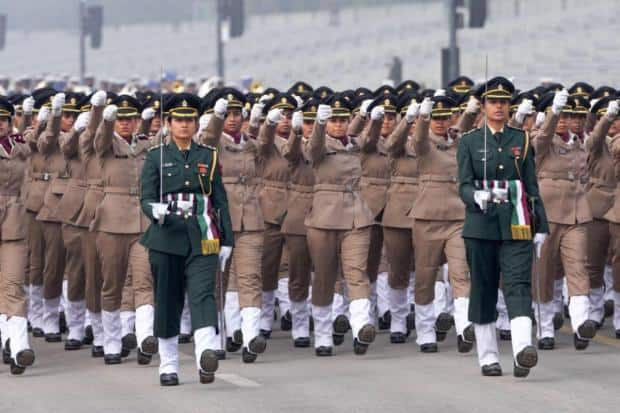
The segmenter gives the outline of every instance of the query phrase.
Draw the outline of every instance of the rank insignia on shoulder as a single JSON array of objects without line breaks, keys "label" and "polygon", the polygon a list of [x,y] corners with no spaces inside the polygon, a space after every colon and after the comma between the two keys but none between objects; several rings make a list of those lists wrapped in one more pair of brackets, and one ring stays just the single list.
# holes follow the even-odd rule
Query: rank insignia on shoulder
[{"label": "rank insignia on shoulder", "polygon": [[159,149],[162,145],[163,144],[159,144],[155,145],[149,148],[148,150],[151,151],[156,150],[154,149]]}]

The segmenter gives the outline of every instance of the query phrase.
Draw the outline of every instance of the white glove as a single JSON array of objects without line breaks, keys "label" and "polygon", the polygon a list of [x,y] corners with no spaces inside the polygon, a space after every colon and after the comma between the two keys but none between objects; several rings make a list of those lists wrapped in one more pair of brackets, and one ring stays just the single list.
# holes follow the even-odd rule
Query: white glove
[{"label": "white glove", "polygon": [[216,102],[214,106],[214,115],[221,119],[225,119],[228,106],[228,102],[226,99],[220,98],[216,101]]},{"label": "white glove", "polygon": [[318,106],[317,111],[316,119],[319,124],[324,124],[332,115],[332,110],[331,106],[323,104],[322,104]]},{"label": "white glove", "polygon": [[249,114],[248,110],[244,107],[243,106],[241,113],[242,111],[242,117],[245,121],[247,118],[248,120]]},{"label": "white glove", "polygon": [[465,111],[470,114],[475,114],[479,112],[480,108],[480,103],[474,96],[470,96],[468,101],[467,104]]},{"label": "white glove", "polygon": [[142,120],[146,121],[150,120],[154,118],[156,112],[155,109],[151,108],[147,108],[143,110],[141,116]]},{"label": "white glove", "polygon": [[232,247],[228,246],[222,246],[220,247],[219,258],[221,271],[224,272],[225,270],[226,264],[231,255],[232,251]]},{"label": "white glove", "polygon": [[539,112],[536,117],[535,123],[535,127],[538,128],[542,127],[543,124],[545,120],[546,116],[544,112]]},{"label": "white glove", "polygon": [[249,123],[254,126],[258,125],[263,112],[264,106],[264,104],[259,102],[259,103],[254,104],[250,112],[250,119]]},{"label": "white glove", "polygon": [[37,118],[38,122],[44,122],[48,120],[50,112],[50,110],[48,106],[43,106],[39,111]]},{"label": "white glove", "polygon": [[110,105],[105,108],[103,112],[103,116],[104,120],[109,121],[115,121],[116,119],[117,111],[118,109],[116,105]]},{"label": "white glove", "polygon": [[267,117],[267,121],[272,124],[276,124],[281,120],[282,116],[282,110],[280,109],[272,109],[268,112]]},{"label": "white glove", "polygon": [[299,130],[302,128],[303,120],[303,113],[300,111],[295,111],[292,116],[292,122],[291,120],[293,130]]},{"label": "white glove", "polygon": [[53,115],[56,116],[60,115],[62,112],[62,108],[65,103],[65,94],[63,93],[57,93],[52,99],[51,106]]},{"label": "white glove", "polygon": [[304,103],[302,99],[297,95],[293,94],[292,96],[293,96],[297,103],[297,108],[299,108],[304,105],[302,104]]},{"label": "white glove", "polygon": [[540,258],[541,254],[542,246],[544,243],[547,236],[547,234],[542,233],[538,233],[534,235],[533,242],[536,252],[537,259],[538,258]]},{"label": "white glove", "polygon": [[367,99],[363,101],[360,107],[360,112],[359,112],[362,117],[366,117],[368,114],[368,108],[370,104],[371,104],[373,100],[371,99]]},{"label": "white glove", "polygon": [[166,203],[150,203],[150,204],[152,208],[152,215],[155,220],[161,225],[164,221],[168,211],[168,204]]},{"label": "white glove", "polygon": [[559,115],[564,107],[565,106],[566,106],[569,95],[568,91],[565,89],[561,90],[563,91],[556,92],[553,101],[551,110],[555,115]]},{"label": "white glove", "polygon": [[592,109],[600,99],[592,99],[590,102],[590,109]]},{"label": "white glove", "polygon": [[420,104],[415,101],[412,101],[409,106],[406,113],[405,117],[407,122],[409,123],[413,123],[413,122],[417,117],[419,113],[420,109]]},{"label": "white glove", "polygon": [[419,115],[426,118],[430,116],[431,112],[432,112],[433,102],[429,97],[426,97],[422,102],[420,106]]},{"label": "white glove", "polygon": [[437,89],[434,94],[435,97],[440,96],[446,96],[446,90],[444,89]]},{"label": "white glove", "polygon": [[22,108],[25,115],[31,115],[33,111],[34,105],[35,102],[33,97],[28,97],[23,101]]},{"label": "white glove", "polygon": [[104,105],[106,101],[107,97],[107,93],[105,91],[101,90],[96,92],[91,96],[91,97],[90,101],[93,106],[97,106],[99,107]]},{"label": "white glove", "polygon": [[607,109],[606,116],[610,119],[614,119],[618,114],[620,109],[619,104],[617,100],[613,100],[609,102]]},{"label": "white glove", "polygon": [[199,133],[205,130],[208,126],[211,116],[210,114],[203,114],[199,119]]},{"label": "white glove", "polygon": [[534,109],[532,101],[529,99],[523,99],[523,100],[518,107],[515,117],[518,123],[522,124],[526,116],[530,114],[533,110]]},{"label": "white glove", "polygon": [[474,200],[475,202],[479,207],[482,211],[486,211],[487,207],[487,203],[489,202],[490,198],[490,192],[486,190],[475,190],[473,196],[474,194]]},{"label": "white glove", "polygon": [[74,123],[73,128],[74,130],[78,132],[82,132],[87,126],[90,120],[90,112],[84,112],[79,115]]},{"label": "white glove", "polygon": [[384,117],[385,111],[384,107],[382,106],[376,106],[372,109],[371,114],[371,118],[373,121],[382,119]]}]

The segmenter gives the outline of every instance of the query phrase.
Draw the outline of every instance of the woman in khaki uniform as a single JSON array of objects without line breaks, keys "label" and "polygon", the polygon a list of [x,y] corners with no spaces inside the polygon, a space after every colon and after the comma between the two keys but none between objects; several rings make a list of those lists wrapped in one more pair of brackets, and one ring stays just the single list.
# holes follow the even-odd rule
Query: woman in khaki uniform
[{"label": "woman in khaki uniform", "polygon": [[281,226],[287,213],[287,208],[288,185],[290,178],[289,162],[283,155],[281,147],[286,143],[291,131],[291,119],[293,110],[297,107],[297,103],[293,96],[286,94],[278,94],[268,101],[264,109],[267,113],[266,120],[261,126],[257,140],[259,157],[259,167],[261,174],[261,187],[259,195],[259,200],[265,221],[265,226],[262,261],[261,267],[262,271],[263,291],[260,329],[265,338],[270,338],[274,318],[275,300],[275,292],[278,286],[278,278],[284,244],[284,236],[281,231]]},{"label": "woman in khaki uniform", "polygon": [[368,277],[366,273],[370,240],[370,227],[374,221],[371,211],[362,198],[359,185],[362,173],[358,144],[348,137],[346,133],[351,112],[350,102],[340,94],[334,94],[318,107],[314,132],[309,143],[309,157],[313,164],[315,182],[312,208],[305,221],[309,248],[315,270],[312,293],[315,342],[315,351],[318,356],[331,356],[333,345],[331,315],[331,305],[333,300],[335,279],[340,265],[350,301],[351,325],[354,341],[353,346],[356,354],[365,354],[369,344],[373,342],[376,333],[370,318],[370,287]]},{"label": "woman in khaki uniform", "polygon": [[[612,258],[613,274],[612,295],[614,303],[613,316],[613,324],[616,339],[620,339],[620,187],[617,183],[613,205],[605,216],[610,223],[610,231],[612,238],[613,257]],[[613,142],[612,151],[616,182],[620,182],[620,120],[616,118],[609,131],[609,135],[614,137],[610,140]],[[595,106],[592,111],[603,113],[604,103],[599,106]],[[608,107],[608,112],[610,108],[617,113],[620,102],[616,101],[617,103],[612,107]]]},{"label": "woman in khaki uniform", "polygon": [[28,366],[33,364],[35,356],[28,343],[27,300],[24,291],[25,271],[27,263],[27,248],[26,239],[27,233],[25,209],[21,201],[21,189],[26,171],[26,162],[31,151],[21,135],[12,135],[12,120],[14,109],[11,103],[4,97],[0,97],[0,188],[1,192],[0,199],[0,314],[7,319],[7,326],[2,339],[3,354],[9,359],[12,374],[22,374]]},{"label": "woman in khaki uniform", "polygon": [[408,216],[415,203],[418,192],[418,178],[419,174],[417,157],[411,146],[407,145],[419,108],[415,94],[405,94],[400,99],[398,108],[402,117],[397,127],[385,142],[385,149],[389,156],[389,162],[391,174],[390,183],[387,194],[387,200],[382,222],[384,239],[389,269],[388,277],[390,314],[391,314],[390,343],[404,343],[409,333],[407,318],[410,310],[410,306],[407,296],[411,275],[414,270],[414,256],[412,232],[413,219]]},{"label": "woman in khaki uniform", "polygon": [[[222,178],[227,194],[234,235],[234,248],[224,276],[224,284],[232,294],[226,294],[227,305],[234,305],[237,299],[240,310],[239,318],[235,318],[236,323],[227,323],[227,351],[236,351],[242,346],[242,360],[247,363],[255,362],[258,355],[265,351],[267,342],[260,334],[260,322],[262,295],[261,264],[265,224],[258,197],[260,186],[258,163],[259,156],[257,143],[241,132],[242,120],[241,111],[245,102],[245,96],[235,89],[227,88],[214,97],[216,101],[207,128],[198,136],[200,142],[218,149],[219,162],[222,166]],[[252,128],[256,129],[262,112],[262,105],[258,104],[252,109],[251,120]]]},{"label": "woman in khaki uniform", "polygon": [[146,364],[157,351],[157,341],[153,334],[154,311],[153,282],[146,250],[138,241],[149,225],[149,219],[142,213],[139,200],[140,174],[147,150],[151,147],[150,141],[146,135],[133,135],[139,115],[140,105],[132,96],[123,95],[116,98],[103,112],[103,121],[99,127],[93,143],[95,152],[101,167],[101,178],[103,182],[103,199],[96,209],[94,218],[89,229],[96,232],[96,244],[101,266],[102,281],[101,294],[102,318],[104,337],[104,360],[106,364],[117,364],[121,363],[122,336],[120,310],[123,289],[128,272],[131,272],[136,308],[136,327],[139,360]]},{"label": "woman in khaki uniform", "polygon": [[541,129],[535,132],[532,140],[534,149],[541,196],[547,211],[550,233],[542,246],[541,257],[536,263],[533,282],[534,298],[537,307],[535,313],[539,324],[538,333],[538,348],[544,350],[553,349],[555,345],[553,319],[555,308],[553,301],[554,283],[559,268],[563,268],[567,281],[570,299],[569,310],[574,336],[574,345],[577,350],[584,350],[596,333],[595,323],[589,319],[589,298],[590,283],[586,267],[587,227],[592,220],[592,213],[585,194],[585,185],[587,181],[586,155],[582,142],[569,136],[568,121],[575,103],[568,100],[568,92],[563,90],[543,96],[537,110],[546,113],[546,119]]},{"label": "woman in khaki uniform", "polygon": [[416,305],[415,318],[417,341],[421,351],[427,353],[438,351],[436,333],[444,333],[451,328],[452,320],[446,317],[436,318],[433,304],[435,283],[438,268],[446,261],[448,265],[448,276],[454,296],[454,322],[456,327],[459,352],[469,352],[473,347],[473,327],[468,320],[468,313],[470,281],[464,242],[461,236],[465,214],[463,206],[457,192],[457,164],[456,155],[460,132],[467,131],[472,128],[476,115],[475,99],[465,112],[456,128],[450,128],[450,119],[455,102],[447,96],[436,96],[432,98],[425,98],[420,107],[420,116],[417,121],[414,137],[409,143],[417,155],[418,159],[420,189],[410,216],[414,218],[413,231],[416,270],[415,287],[415,301]]}]

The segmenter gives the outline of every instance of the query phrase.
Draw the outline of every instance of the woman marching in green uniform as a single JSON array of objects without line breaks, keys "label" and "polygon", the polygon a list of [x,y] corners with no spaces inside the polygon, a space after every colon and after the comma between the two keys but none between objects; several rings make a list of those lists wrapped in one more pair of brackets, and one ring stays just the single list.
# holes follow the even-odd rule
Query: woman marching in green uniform
[{"label": "woman marching in green uniform", "polygon": [[162,386],[178,385],[178,340],[185,290],[188,294],[195,345],[195,355],[201,383],[211,383],[218,366],[216,347],[217,312],[215,298],[215,282],[218,265],[223,268],[232,251],[233,235],[227,200],[215,149],[195,143],[192,138],[197,130],[197,119],[200,100],[191,94],[182,93],[171,96],[167,101],[164,109],[167,114],[166,126],[170,135],[169,143],[155,147],[147,155],[141,177],[141,209],[153,221],[140,242],[149,249],[149,259],[154,277],[155,293],[155,335],[159,338],[160,366],[160,382]]}]

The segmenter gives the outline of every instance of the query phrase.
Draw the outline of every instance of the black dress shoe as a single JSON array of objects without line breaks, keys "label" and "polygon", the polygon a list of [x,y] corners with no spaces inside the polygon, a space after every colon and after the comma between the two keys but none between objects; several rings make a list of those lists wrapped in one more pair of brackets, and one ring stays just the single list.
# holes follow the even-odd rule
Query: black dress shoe
[{"label": "black dress shoe", "polygon": [[436,331],[436,338],[437,342],[441,342],[445,341],[446,337],[447,337],[447,333],[445,332]]},{"label": "black dress shoe", "polygon": [[121,354],[104,354],[104,363],[107,365],[114,365],[121,364],[122,360],[121,358]]},{"label": "black dress shoe", "polygon": [[263,337],[259,335],[250,341],[248,347],[251,352],[257,354],[261,354],[265,351],[267,346],[267,342],[264,337]]},{"label": "black dress shoe", "polygon": [[335,346],[339,346],[343,344],[345,336],[341,334],[333,334],[332,336],[333,342]]},{"label": "black dress shoe", "polygon": [[514,365],[513,372],[514,377],[520,378],[524,378],[528,376],[530,372],[530,370],[531,369],[518,366],[515,361]]},{"label": "black dress shoe", "polygon": [[376,331],[374,326],[370,324],[365,324],[359,331],[357,335],[357,337],[361,343],[368,344],[373,343],[375,339],[376,335]]},{"label": "black dress shoe", "polygon": [[500,340],[505,341],[511,341],[512,337],[511,336],[511,330],[499,330],[499,334]]},{"label": "black dress shoe", "polygon": [[122,337],[122,348],[130,351],[136,349],[137,347],[137,338],[135,334],[131,333],[129,333]]},{"label": "black dress shoe", "polygon": [[471,342],[475,342],[475,330],[473,324],[470,324],[464,329],[463,334],[463,338],[467,341]]},{"label": "black dress shoe", "polygon": [[437,343],[426,343],[419,346],[419,348],[420,352],[425,353],[437,353],[438,351],[438,347]]},{"label": "black dress shoe", "polygon": [[386,311],[382,316],[378,318],[378,326],[379,330],[387,330],[390,328],[391,324],[391,315],[390,311]]},{"label": "black dress shoe", "polygon": [[445,313],[440,313],[437,318],[435,323],[435,327],[436,331],[441,332],[447,332],[452,328],[454,324],[454,320],[453,316],[448,313],[443,312]]},{"label": "black dress shoe", "polygon": [[176,373],[165,373],[160,375],[160,385],[163,386],[175,386],[179,385],[179,381],[178,376]]},{"label": "black dress shoe", "polygon": [[612,300],[606,300],[604,304],[604,316],[605,318],[612,317],[614,313],[614,301]]},{"label": "black dress shoe", "polygon": [[589,340],[584,339],[580,338],[576,333],[574,335],[573,333],[573,338],[574,348],[579,351],[586,350],[589,345]]},{"label": "black dress shoe", "polygon": [[54,343],[63,341],[60,333],[46,333],[45,336],[45,341],[49,343]]},{"label": "black dress shoe", "polygon": [[93,343],[94,337],[93,333],[92,326],[85,326],[84,337],[82,341],[83,345],[90,345]]},{"label": "black dress shoe", "polygon": [[538,340],[537,347],[538,345],[538,349],[543,350],[553,350],[555,347],[555,342],[554,338],[548,337],[543,337],[542,339]]},{"label": "black dress shoe", "polygon": [[61,334],[66,334],[68,331],[65,313],[64,312],[60,312],[59,315],[59,329]]},{"label": "black dress shoe", "polygon": [[349,321],[346,316],[341,314],[337,316],[333,323],[333,333],[336,334],[342,335],[346,334],[349,330],[350,329],[350,325]]},{"label": "black dress shoe", "polygon": [[152,355],[158,353],[158,340],[156,337],[152,336],[147,336],[142,342],[140,346],[140,348],[144,353]]},{"label": "black dress shoe", "polygon": [[415,330],[416,327],[415,322],[415,313],[413,312],[411,312],[407,315],[406,320],[408,330]]},{"label": "black dress shoe", "polygon": [[280,322],[281,330],[284,331],[290,331],[292,328],[292,317],[290,312],[286,310],[286,312],[281,318]]},{"label": "black dress shoe", "polygon": [[104,357],[104,351],[103,346],[98,346],[94,345],[96,346],[92,346],[91,351],[91,356],[94,358],[99,358]]},{"label": "black dress shoe", "polygon": [[40,338],[44,337],[45,335],[44,331],[40,328],[33,328],[32,333],[33,337]]},{"label": "black dress shoe", "polygon": [[225,360],[226,360],[226,352],[227,351],[219,349],[221,350],[215,350],[216,358],[217,356],[218,361]]},{"label": "black dress shoe", "polygon": [[273,331],[269,330],[260,329],[260,335],[265,339],[270,339],[271,337],[272,332]]},{"label": "black dress shoe", "polygon": [[297,348],[306,348],[310,347],[310,338],[308,337],[299,337],[294,340],[294,347]]},{"label": "black dress shoe", "polygon": [[190,334],[180,334],[178,338],[178,343],[181,344],[188,344],[192,342],[192,335]]},{"label": "black dress shoe", "polygon": [[457,339],[457,349],[459,353],[466,353],[470,352],[473,348],[474,343],[472,342],[474,341],[469,341],[464,339],[464,336],[458,334]]},{"label": "black dress shoe", "polygon": [[564,318],[561,312],[556,312],[553,317],[553,322],[554,330],[558,330],[561,329],[564,323]]},{"label": "black dress shoe", "polygon": [[597,330],[595,321],[591,320],[586,320],[585,322],[581,324],[578,328],[578,333],[581,338],[584,339],[588,340],[593,338],[596,334],[596,330]]},{"label": "black dress shoe", "polygon": [[12,358],[10,361],[10,373],[13,375],[20,375],[24,373],[26,368],[17,364],[16,363]]},{"label": "black dress shoe", "polygon": [[481,371],[483,376],[502,376],[502,371],[501,367],[499,363],[493,363],[491,364],[482,366]]},{"label": "black dress shoe", "polygon": [[79,350],[82,348],[82,341],[73,339],[69,339],[65,341],[65,345],[64,347],[66,351],[70,351]]},{"label": "black dress shoe", "polygon": [[33,350],[31,349],[25,349],[19,352],[18,352],[15,358],[16,363],[20,366],[23,367],[28,367],[34,364],[35,359],[35,355]]},{"label": "black dress shoe", "polygon": [[395,344],[399,344],[406,343],[407,338],[406,334],[399,332],[394,332],[390,334],[390,343]]},{"label": "black dress shoe", "polygon": [[230,337],[227,337],[226,344],[226,351],[231,353],[236,352],[242,347],[242,343],[238,343],[232,340],[234,339]]},{"label": "black dress shoe", "polygon": [[320,357],[324,357],[333,356],[333,350],[331,346],[320,346],[316,348],[315,347],[315,352],[316,356]]},{"label": "black dress shoe", "polygon": [[243,334],[241,330],[235,330],[232,337],[235,343],[243,343]]},{"label": "black dress shoe", "polygon": [[201,353],[200,362],[200,371],[199,369],[200,382],[204,384],[208,383],[212,383],[214,380],[214,374],[217,370],[219,366],[219,361],[216,352],[212,350],[205,350]]},{"label": "black dress shoe", "polygon": [[538,361],[538,355],[535,347],[531,345],[528,345],[521,350],[515,357],[517,363],[519,367],[530,369],[536,366]]},{"label": "black dress shoe", "polygon": [[357,338],[355,338],[353,344],[354,354],[359,355],[365,355],[367,351],[368,347],[368,344],[360,342]]},{"label": "black dress shoe", "polygon": [[250,352],[247,347],[243,347],[242,352],[242,361],[245,363],[253,363],[255,362],[257,358],[257,354]]},{"label": "black dress shoe", "polygon": [[128,358],[131,353],[131,351],[129,349],[123,348],[122,347],[120,355],[122,359],[123,358]]},{"label": "black dress shoe", "polygon": [[148,365],[151,363],[152,359],[152,354],[150,354],[143,352],[139,347],[137,350],[137,363],[140,365]]}]

